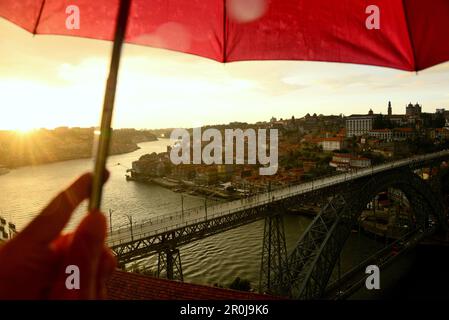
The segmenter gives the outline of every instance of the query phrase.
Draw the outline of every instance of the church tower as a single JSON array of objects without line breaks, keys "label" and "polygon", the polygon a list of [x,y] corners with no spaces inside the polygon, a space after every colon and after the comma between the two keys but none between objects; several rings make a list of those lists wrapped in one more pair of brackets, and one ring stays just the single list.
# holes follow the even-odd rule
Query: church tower
[{"label": "church tower", "polygon": [[389,101],[388,106],[388,116],[392,116],[392,108],[391,101]]}]

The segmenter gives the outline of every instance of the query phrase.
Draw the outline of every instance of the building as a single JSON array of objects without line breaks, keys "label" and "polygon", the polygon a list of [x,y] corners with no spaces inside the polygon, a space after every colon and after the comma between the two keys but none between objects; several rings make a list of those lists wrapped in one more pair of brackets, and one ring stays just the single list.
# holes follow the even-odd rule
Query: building
[{"label": "building", "polygon": [[154,152],[150,154],[143,155],[136,161],[132,161],[132,168],[127,171],[131,173],[131,178],[139,180],[145,180],[149,178],[157,177],[161,177],[167,175],[170,171],[171,163],[169,159],[169,152],[162,152],[158,154]]},{"label": "building", "polygon": [[404,126],[409,124],[409,121],[405,115],[389,115],[391,116],[387,116],[386,119],[391,122],[394,126],[399,127]]},{"label": "building", "polygon": [[344,147],[344,138],[340,137],[331,137],[327,138],[323,138],[318,142],[318,146],[319,145],[322,147],[323,151],[327,151],[342,150]]},{"label": "building", "polygon": [[333,167],[337,169],[335,170],[344,172],[351,171],[371,166],[371,160],[367,158],[356,156],[349,154],[334,154],[333,158],[329,164],[332,168]]},{"label": "building", "polygon": [[398,141],[404,141],[408,139],[412,139],[417,136],[416,135],[416,131],[414,129],[410,128],[396,128],[392,129],[380,129],[372,130],[367,134],[371,137],[385,142]]},{"label": "building", "polygon": [[449,140],[449,128],[439,128],[435,130],[436,132],[436,137],[442,140]]},{"label": "building", "polygon": [[346,137],[352,137],[356,136],[357,137],[366,134],[373,129],[373,125],[375,116],[371,109],[368,115],[352,115],[346,118]]},{"label": "building", "polygon": [[417,135],[416,131],[412,128],[397,128],[393,129],[393,140],[396,141],[404,141],[408,139],[413,139]]},{"label": "building", "polygon": [[409,103],[406,107],[406,116],[409,118],[419,118],[422,112],[422,106],[417,103],[414,105],[411,103]]},{"label": "building", "polygon": [[376,138],[376,139],[389,142],[393,140],[393,131],[390,129],[375,129],[377,130],[373,130],[369,131],[368,135],[371,137]]},{"label": "building", "polygon": [[383,118],[392,124],[394,126],[400,127],[408,124],[410,122],[409,121],[406,115],[402,114],[393,114],[393,111],[391,101],[389,101],[388,106],[387,115]]},{"label": "building", "polygon": [[[348,137],[368,135],[384,140],[388,140],[395,139],[394,132],[393,133],[393,137],[390,137],[390,132],[384,131],[379,131],[385,128],[398,127],[402,127],[410,125],[419,124],[421,120],[422,106],[417,103],[414,105],[410,103],[410,104],[406,106],[406,114],[393,114],[392,105],[390,101],[388,104],[387,115],[383,116],[380,114],[374,114],[371,109],[367,115],[352,115],[346,119],[346,136]],[[414,132],[409,132],[410,128],[407,128],[406,132],[399,132],[396,136],[396,138],[405,140],[407,138],[414,135]],[[375,121],[384,119],[385,127],[378,128],[374,129]],[[442,108],[439,112],[445,112]]]},{"label": "building", "polygon": [[439,114],[444,115],[442,116],[446,119],[444,120],[449,120],[449,110],[447,110],[444,108],[438,108],[440,109],[436,109],[436,114]]}]

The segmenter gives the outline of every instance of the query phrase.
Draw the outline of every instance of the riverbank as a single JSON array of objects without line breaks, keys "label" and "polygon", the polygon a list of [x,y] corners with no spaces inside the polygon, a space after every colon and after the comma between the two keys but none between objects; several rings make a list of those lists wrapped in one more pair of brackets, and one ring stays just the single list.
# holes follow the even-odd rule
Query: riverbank
[{"label": "riverbank", "polygon": [[129,176],[126,176],[127,181],[133,181],[148,184],[153,184],[170,190],[174,192],[182,193],[186,193],[190,195],[197,196],[206,197],[213,200],[233,200],[240,199],[244,196],[237,192],[229,192],[222,188],[215,186],[203,186],[197,185],[189,181],[181,180],[174,179],[165,177],[144,179],[135,179]]},{"label": "riverbank", "polygon": [[[52,130],[41,129],[27,134],[22,134],[12,131],[0,131],[0,167],[15,169],[20,167],[41,165],[64,161],[91,158],[93,147],[93,128],[60,128]],[[150,132],[132,129],[120,129],[115,131],[114,129],[110,149],[110,155],[118,155],[133,152],[139,149],[138,143],[156,141],[158,140],[156,136]]]},{"label": "riverbank", "polygon": [[[0,171],[0,175],[9,173],[11,169],[17,169],[22,167],[31,166],[50,164],[54,163],[67,161],[74,160],[88,159],[93,157],[92,153],[86,154],[81,155],[77,154],[69,155],[55,159],[49,159],[41,161],[25,162],[18,164],[6,164],[5,166],[6,172]],[[109,154],[111,156],[116,155],[120,155],[130,153],[138,150],[141,148],[136,144],[133,145],[121,146],[115,150],[111,150]]]}]

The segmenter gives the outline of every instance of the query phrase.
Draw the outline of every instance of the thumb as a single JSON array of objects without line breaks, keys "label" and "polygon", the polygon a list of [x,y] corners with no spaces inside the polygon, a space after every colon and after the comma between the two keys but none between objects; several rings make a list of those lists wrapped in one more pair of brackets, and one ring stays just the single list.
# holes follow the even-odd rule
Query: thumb
[{"label": "thumb", "polygon": [[98,293],[97,282],[97,276],[99,272],[99,268],[104,249],[104,244],[106,236],[106,220],[103,214],[99,212],[91,212],[82,221],[74,233],[72,242],[66,256],[65,262],[63,266],[64,269],[70,265],[78,267],[79,273],[79,289],[67,290],[66,297],[70,299],[95,299]]}]

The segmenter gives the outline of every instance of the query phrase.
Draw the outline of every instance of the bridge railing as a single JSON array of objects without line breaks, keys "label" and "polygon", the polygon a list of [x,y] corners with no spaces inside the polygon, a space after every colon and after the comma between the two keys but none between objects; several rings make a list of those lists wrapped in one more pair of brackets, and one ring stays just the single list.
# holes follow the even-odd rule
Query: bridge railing
[{"label": "bridge railing", "polygon": [[[192,208],[183,211],[178,211],[174,214],[168,214],[163,216],[159,216],[134,227],[132,236],[129,227],[120,228],[110,233],[108,244],[112,246],[130,242],[132,237],[135,240],[145,238],[190,225],[220,217],[226,215],[246,210],[276,201],[306,193],[374,174],[387,170],[401,167],[419,162],[449,155],[449,150],[444,150],[439,152],[395,161],[354,171],[336,174],[326,177],[322,177],[303,183],[273,190],[263,194],[258,194],[254,196],[213,206],[207,208],[207,214],[204,206]],[[155,227],[155,229],[144,231],[144,229]],[[168,225],[157,228],[157,226],[164,224]],[[169,222],[180,221],[180,222],[169,224]],[[192,216],[200,216],[192,220]],[[112,238],[119,238],[115,240]]]}]

